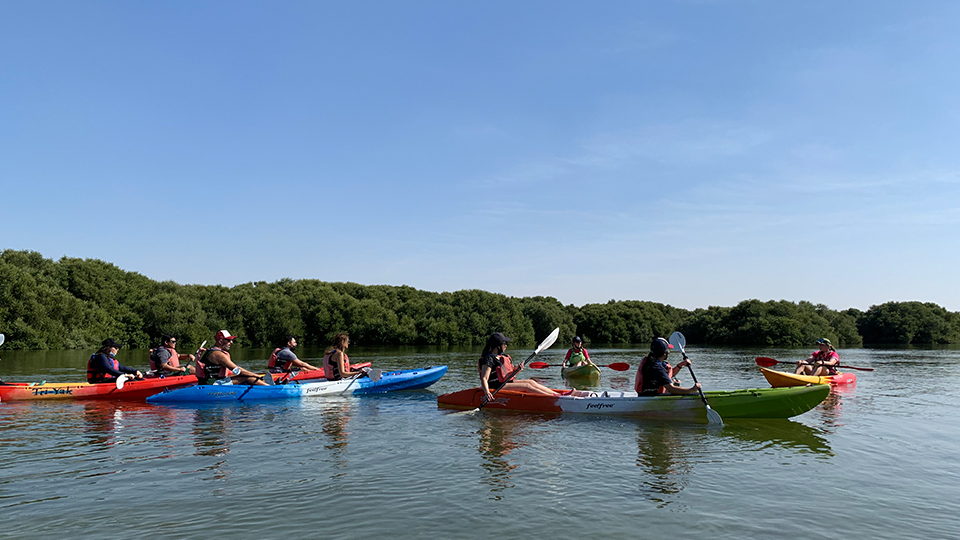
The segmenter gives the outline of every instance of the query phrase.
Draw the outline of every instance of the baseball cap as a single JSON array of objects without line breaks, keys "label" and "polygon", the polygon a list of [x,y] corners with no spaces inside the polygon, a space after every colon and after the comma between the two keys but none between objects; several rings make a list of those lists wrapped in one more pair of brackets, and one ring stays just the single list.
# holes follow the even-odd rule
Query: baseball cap
[{"label": "baseball cap", "polygon": [[229,339],[231,340],[236,339],[236,336],[230,334],[230,332],[226,330],[221,330],[216,333],[215,339]]},{"label": "baseball cap", "polygon": [[508,343],[512,340],[500,332],[496,332],[490,335],[489,341],[499,345],[499,344]]}]

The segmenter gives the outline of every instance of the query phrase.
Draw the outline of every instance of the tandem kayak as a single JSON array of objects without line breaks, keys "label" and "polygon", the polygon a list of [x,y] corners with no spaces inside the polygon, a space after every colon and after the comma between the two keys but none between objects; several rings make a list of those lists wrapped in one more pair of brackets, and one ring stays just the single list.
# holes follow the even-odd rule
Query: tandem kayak
[{"label": "tandem kayak", "polygon": [[160,393],[147,398],[147,403],[220,402],[273,400],[333,395],[370,394],[426,388],[441,378],[447,372],[447,366],[435,366],[419,369],[405,370],[382,373],[379,379],[375,381],[367,377],[343,379],[336,381],[318,380],[301,383],[297,382],[270,386],[228,385],[196,385]]},{"label": "tandem kayak", "polygon": [[599,367],[592,363],[588,363],[583,365],[575,367],[562,367],[561,372],[562,376],[567,379],[571,379],[589,381],[599,381],[600,377],[600,371]]},{"label": "tandem kayak", "polygon": [[810,384],[847,385],[855,385],[857,379],[856,374],[847,372],[842,372],[832,376],[818,376],[798,375],[790,373],[771,370],[766,368],[760,367],[760,371],[771,385],[773,388],[803,386]]},{"label": "tandem kayak", "polygon": [[84,382],[68,383],[0,383],[0,402],[20,400],[86,399],[115,400],[140,400],[163,391],[196,384],[198,379],[193,375],[147,378],[141,380],[129,379],[124,382],[122,389],[118,389],[116,382],[100,383],[88,383]]},{"label": "tandem kayak", "polygon": [[[640,396],[635,392],[616,392],[612,391],[590,392],[580,391],[571,395],[557,396],[547,396],[507,390],[498,392],[493,401],[483,405],[483,410],[501,410],[550,413],[598,414],[660,419],[682,420],[707,423],[706,409],[698,395]],[[712,391],[704,392],[712,408],[724,418],[789,418],[811,410],[824,400],[831,389],[825,384],[806,387],[747,389],[728,391]],[[438,406],[443,408],[472,409],[480,406],[484,394],[480,387],[438,396]]]}]

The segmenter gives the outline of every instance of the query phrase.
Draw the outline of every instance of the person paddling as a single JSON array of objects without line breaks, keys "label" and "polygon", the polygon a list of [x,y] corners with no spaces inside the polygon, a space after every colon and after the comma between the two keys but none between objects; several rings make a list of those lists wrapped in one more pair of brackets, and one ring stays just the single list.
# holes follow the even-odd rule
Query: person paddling
[{"label": "person paddling", "polygon": [[840,361],[838,353],[834,349],[830,340],[826,338],[817,339],[818,350],[812,353],[806,360],[798,362],[795,374],[801,375],[824,376],[837,375]]},{"label": "person paddling", "polygon": [[572,348],[568,349],[562,365],[562,367],[577,367],[592,363],[588,352],[583,346],[582,339],[578,336],[574,336],[572,344]]},{"label": "person paddling", "polygon": [[510,339],[499,332],[490,335],[478,362],[481,387],[484,392],[487,402],[494,399],[491,391],[500,389],[531,392],[536,394],[553,396],[562,395],[545,386],[530,379],[507,381],[514,370],[510,356],[505,353]]},{"label": "person paddling", "polygon": [[143,374],[138,370],[124,366],[117,361],[115,357],[122,345],[110,337],[102,342],[100,349],[91,356],[88,362],[87,375],[87,379],[88,383],[98,383],[115,382],[118,377],[123,374],[133,374],[136,379],[143,379]]},{"label": "person paddling", "polygon": [[197,361],[197,369],[196,373],[200,384],[211,384],[216,381],[229,377],[232,384],[267,385],[263,378],[252,372],[236,365],[231,359],[229,351],[236,337],[223,329],[215,334],[215,346],[207,349]]},{"label": "person paddling", "polygon": [[326,380],[338,380],[355,376],[365,372],[364,369],[353,370],[346,353],[350,343],[349,336],[345,333],[339,333],[334,337],[332,345],[325,351],[323,361],[323,369]]},{"label": "person paddling", "polygon": [[297,346],[297,342],[294,336],[287,336],[284,340],[284,345],[275,349],[272,354],[268,362],[268,368],[270,372],[275,373],[289,372],[295,369],[302,370],[318,370],[322,368],[315,367],[299,359],[293,351]]},{"label": "person paddling", "polygon": [[176,337],[170,334],[164,335],[162,345],[151,351],[150,356],[150,368],[159,375],[167,373],[172,373],[178,375],[186,375],[195,373],[195,368],[192,366],[181,366],[179,362],[183,360],[190,362],[195,361],[195,356],[191,354],[179,354],[175,349],[177,341]]},{"label": "person paddling", "polygon": [[692,363],[686,358],[673,368],[667,361],[671,346],[666,339],[658,337],[651,342],[650,351],[647,356],[642,359],[639,365],[635,381],[635,391],[642,396],[697,394],[701,386],[698,382],[687,388],[681,387],[675,382],[674,378],[682,368]]}]

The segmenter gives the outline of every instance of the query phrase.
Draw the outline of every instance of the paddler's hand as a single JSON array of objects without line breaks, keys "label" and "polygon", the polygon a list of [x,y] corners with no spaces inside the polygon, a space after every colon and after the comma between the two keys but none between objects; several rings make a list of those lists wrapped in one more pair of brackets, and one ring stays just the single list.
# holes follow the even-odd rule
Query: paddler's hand
[{"label": "paddler's hand", "polygon": [[486,393],[485,391],[485,401],[488,402],[493,400],[494,398],[491,392],[487,391]]},{"label": "paddler's hand", "polygon": [[137,379],[138,380],[143,379],[143,375],[140,371],[136,371],[135,375],[135,379]]},{"label": "paddler's hand", "polygon": [[682,368],[688,366],[692,364],[690,360],[689,359],[685,359],[678,363],[677,368]]}]

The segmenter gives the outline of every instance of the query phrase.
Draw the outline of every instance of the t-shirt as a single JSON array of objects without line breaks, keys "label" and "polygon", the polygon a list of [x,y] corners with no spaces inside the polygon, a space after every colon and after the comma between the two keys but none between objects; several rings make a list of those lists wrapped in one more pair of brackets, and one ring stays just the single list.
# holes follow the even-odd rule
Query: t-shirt
[{"label": "t-shirt", "polygon": [[292,361],[298,359],[295,353],[288,348],[284,348],[277,352],[277,361],[278,367],[286,364],[286,362]]},{"label": "t-shirt", "polygon": [[647,358],[642,367],[643,386],[642,391],[643,394],[656,394],[661,386],[673,384],[669,374],[669,368],[667,363],[656,359]]},{"label": "t-shirt", "polygon": [[154,359],[157,365],[158,370],[162,364],[169,363],[172,354],[168,348],[164,347],[158,347],[154,352]]},{"label": "t-shirt", "polygon": [[488,385],[491,390],[497,389],[502,385],[499,381],[497,374],[497,369],[502,366],[502,361],[494,354],[486,354],[481,356],[480,360],[478,362],[478,366],[482,373],[482,368],[486,366],[490,367],[491,371],[488,380]]}]

